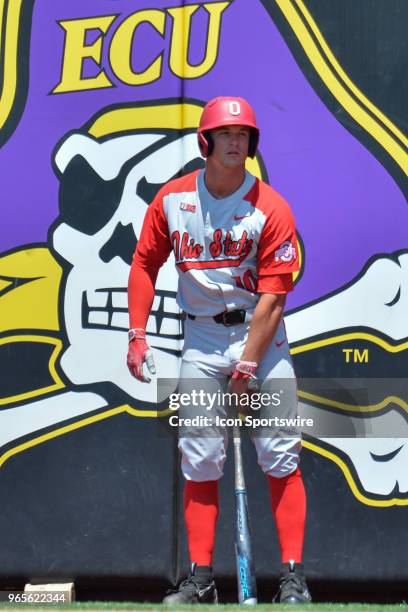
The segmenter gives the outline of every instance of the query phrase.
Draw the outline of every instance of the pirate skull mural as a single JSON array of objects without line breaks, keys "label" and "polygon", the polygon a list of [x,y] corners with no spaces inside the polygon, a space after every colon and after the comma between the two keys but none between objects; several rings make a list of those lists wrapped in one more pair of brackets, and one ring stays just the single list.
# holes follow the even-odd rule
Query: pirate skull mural
[{"label": "pirate skull mural", "polygon": [[[128,135],[115,134],[104,140],[96,139],[88,133],[71,133],[55,150],[55,166],[60,177],[60,216],[52,232],[53,247],[67,269],[66,283],[63,300],[63,309],[68,345],[61,359],[62,368],[72,382],[79,385],[101,382],[111,382],[133,398],[143,402],[156,403],[166,398],[157,398],[156,384],[144,385],[129,375],[125,360],[129,322],[127,304],[127,285],[131,262],[147,208],[160,187],[171,178],[202,165],[203,161],[199,155],[195,132],[182,133],[174,129],[162,129],[154,133],[144,130]],[[176,379],[182,339],[182,324],[176,300],[177,275],[171,256],[160,272],[156,285],[156,294],[147,328],[148,340],[154,354],[158,377]]]},{"label": "pirate skull mural", "polygon": [[[202,109],[198,103],[161,102],[152,104],[104,109],[82,129],[69,133],[55,148],[53,156],[54,169],[59,181],[59,216],[50,228],[49,239],[53,253],[63,267],[63,279],[59,286],[59,310],[63,339],[59,362],[68,383],[58,385],[58,394],[1,412],[0,420],[4,427],[3,444],[32,432],[80,417],[86,413],[106,411],[116,407],[118,389],[129,409],[152,406],[156,409],[164,397],[158,397],[155,382],[146,385],[131,377],[126,366],[128,318],[127,287],[131,261],[148,207],[163,183],[183,172],[188,172],[204,164],[197,147],[196,128]],[[315,432],[305,431],[305,446],[339,464],[353,491],[362,502],[389,505],[405,503],[408,495],[406,468],[408,446],[406,385],[395,395],[394,376],[406,379],[403,358],[406,347],[406,319],[408,252],[403,251],[371,258],[358,276],[331,294],[303,304],[286,315],[288,336],[299,379],[299,415],[313,418],[318,427]],[[354,405],[334,401],[323,392],[311,394],[303,388],[303,377],[326,378],[348,338],[369,343],[370,351],[384,352],[384,358],[370,360],[367,376],[388,378],[367,401]],[[158,275],[156,294],[147,327],[148,340],[154,354],[158,378],[177,379],[183,331],[176,299],[177,276],[172,254]],[[36,418],[29,422],[18,416],[29,404]],[[248,169],[257,176],[262,175],[258,160],[249,160]],[[110,398],[106,383],[115,387],[115,401]],[[348,376],[345,370],[337,373],[340,379]],[[309,367],[306,374],[302,369],[304,362]]]},{"label": "pirate skull mural", "polygon": [[[131,260],[148,206],[163,183],[179,174],[203,165],[198,149],[194,127],[183,131],[174,128],[174,114],[180,113],[180,106],[174,105],[166,109],[173,114],[167,121],[155,121],[155,106],[143,127],[143,109],[134,108],[136,126],[121,133],[116,127],[121,111],[109,121],[109,112],[91,123],[87,130],[70,134],[56,147],[54,161],[60,181],[60,215],[52,230],[52,245],[67,272],[61,303],[66,327],[67,343],[61,358],[61,365],[67,377],[76,385],[110,382],[138,402],[155,404],[167,398],[157,396],[156,384],[144,385],[129,375],[125,361],[128,325],[127,284]],[[357,329],[374,330],[398,342],[402,330],[401,317],[407,297],[400,287],[405,283],[408,254],[375,257],[353,281],[333,294],[288,314],[286,318],[289,340],[293,346],[311,343],[311,339]],[[318,433],[312,439],[316,448],[327,450],[327,456],[343,457],[366,495],[392,496],[395,491],[404,493],[408,488],[404,472],[405,458],[408,446],[404,437],[379,438],[386,424],[403,421],[400,413],[393,411],[357,416],[341,408],[334,417],[328,410],[323,397],[321,402],[300,403],[300,411],[318,422],[330,423],[330,438]],[[176,302],[177,277],[172,254],[158,275],[155,299],[147,327],[147,335],[154,354],[158,377],[177,379],[183,336],[179,309]],[[336,432],[349,431],[351,426],[352,436],[335,436]],[[372,478],[376,468],[381,468],[381,478]],[[405,436],[405,427],[395,428]],[[371,294],[370,308],[365,307]]]}]

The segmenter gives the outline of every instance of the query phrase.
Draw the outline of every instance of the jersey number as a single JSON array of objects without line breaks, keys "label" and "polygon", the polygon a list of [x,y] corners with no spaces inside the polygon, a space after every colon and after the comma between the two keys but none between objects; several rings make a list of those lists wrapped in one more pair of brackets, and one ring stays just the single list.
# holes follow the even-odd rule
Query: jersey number
[{"label": "jersey number", "polygon": [[239,276],[232,276],[236,283],[237,287],[244,289],[251,292],[257,292],[257,280],[250,269],[249,269],[243,274],[242,278]]}]

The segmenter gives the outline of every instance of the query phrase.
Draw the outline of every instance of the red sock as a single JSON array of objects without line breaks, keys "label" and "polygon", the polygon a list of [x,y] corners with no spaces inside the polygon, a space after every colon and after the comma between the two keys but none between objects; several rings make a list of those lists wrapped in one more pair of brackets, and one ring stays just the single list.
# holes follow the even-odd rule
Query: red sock
[{"label": "red sock", "polygon": [[191,562],[195,562],[199,565],[211,566],[215,539],[215,531],[219,505],[218,502],[218,480],[211,481],[197,482],[188,480],[185,482],[184,495],[184,511],[190,557]]},{"label": "red sock", "polygon": [[272,510],[275,519],[281,551],[282,563],[286,563],[290,560],[301,563],[302,557],[306,512],[306,495],[300,470],[298,467],[295,472],[283,478],[279,478],[268,476]]}]

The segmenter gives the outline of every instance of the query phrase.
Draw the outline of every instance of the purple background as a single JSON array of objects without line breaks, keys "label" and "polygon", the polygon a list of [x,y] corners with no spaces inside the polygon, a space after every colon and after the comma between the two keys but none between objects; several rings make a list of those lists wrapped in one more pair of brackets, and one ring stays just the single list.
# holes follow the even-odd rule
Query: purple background
[{"label": "purple background", "polygon": [[[254,0],[236,0],[224,11],[218,61],[210,72],[202,78],[183,82],[172,74],[168,67],[170,19],[166,22],[162,78],[152,84],[136,87],[124,86],[111,72],[106,58],[112,34],[118,26],[114,23],[104,42],[104,68],[115,87],[84,92],[52,95],[48,93],[59,83],[64,34],[56,21],[105,14],[119,14],[118,23],[138,9],[175,7],[181,2],[150,0],[135,4],[134,0],[72,0],[68,3],[37,0],[34,5],[31,46],[29,91],[25,111],[15,132],[0,152],[2,217],[0,252],[30,243],[47,241],[47,229],[58,214],[58,182],[51,168],[51,155],[56,143],[67,131],[79,128],[94,114],[107,105],[181,96],[206,100],[218,95],[236,95],[246,97],[255,107],[261,132],[260,149],[268,171],[270,183],[288,199],[294,211],[306,251],[306,266],[303,278],[290,298],[289,308],[298,306],[338,288],[358,274],[368,258],[377,253],[389,253],[407,246],[408,207],[397,185],[381,165],[330,113],[307,82],[274,24],[262,5]],[[135,41],[134,51],[139,57],[144,54],[147,65],[162,47],[160,36],[148,27],[144,27]],[[193,28],[191,62],[200,62],[204,51],[203,16],[198,16]],[[144,66],[142,59],[136,59],[135,68]]]}]

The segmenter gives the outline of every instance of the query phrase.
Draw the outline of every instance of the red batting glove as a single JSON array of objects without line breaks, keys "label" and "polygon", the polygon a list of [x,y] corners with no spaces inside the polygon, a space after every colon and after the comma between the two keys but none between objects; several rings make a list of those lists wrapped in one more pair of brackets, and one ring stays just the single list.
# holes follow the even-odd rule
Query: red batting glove
[{"label": "red batting glove", "polygon": [[257,362],[242,361],[238,361],[235,366],[229,385],[229,393],[236,393],[239,395],[248,391],[251,381],[256,380],[255,372],[258,366]]},{"label": "red batting glove", "polygon": [[140,381],[149,383],[151,379],[143,373],[143,365],[145,362],[151,375],[156,373],[153,355],[146,341],[146,333],[144,329],[135,328],[129,331],[129,345],[127,359],[127,364],[131,375]]}]

